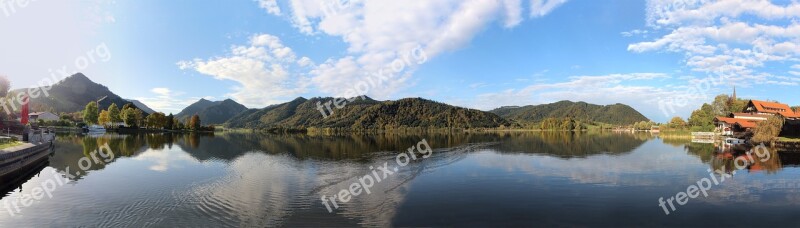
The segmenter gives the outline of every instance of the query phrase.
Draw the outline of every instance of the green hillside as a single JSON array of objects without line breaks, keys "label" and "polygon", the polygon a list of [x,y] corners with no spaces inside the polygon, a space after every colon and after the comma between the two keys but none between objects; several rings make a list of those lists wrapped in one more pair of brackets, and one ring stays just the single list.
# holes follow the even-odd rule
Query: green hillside
[{"label": "green hillside", "polygon": [[177,114],[176,118],[182,121],[185,121],[195,114],[199,116],[203,124],[212,125],[225,123],[233,117],[248,110],[245,106],[238,103],[230,99],[227,99],[223,101],[218,101],[214,102],[203,99],[200,100],[187,107]]},{"label": "green hillside", "polygon": [[402,128],[460,128],[464,129],[473,128],[493,128],[503,126],[510,126],[510,122],[494,114],[476,110],[458,107],[419,98],[410,98],[393,101],[376,101],[369,98],[363,99],[357,99],[340,109],[334,109],[334,113],[327,118],[323,118],[317,106],[333,100],[333,98],[298,98],[292,101],[258,110],[248,110],[231,119],[226,125],[231,128],[249,128],[258,129],[281,128],[301,129],[310,128],[334,128],[360,130],[380,130]]},{"label": "green hillside", "polygon": [[569,118],[582,121],[604,123],[616,125],[629,125],[641,121],[649,121],[646,117],[631,107],[623,104],[604,105],[597,105],[584,102],[559,101],[555,103],[539,105],[534,105],[518,107],[503,107],[490,111],[490,112],[505,118],[525,123],[538,123],[548,118]]}]

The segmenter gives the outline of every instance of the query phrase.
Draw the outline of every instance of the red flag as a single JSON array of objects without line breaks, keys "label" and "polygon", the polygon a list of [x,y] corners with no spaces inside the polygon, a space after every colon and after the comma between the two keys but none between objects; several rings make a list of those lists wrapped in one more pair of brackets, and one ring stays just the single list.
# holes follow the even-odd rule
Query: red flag
[{"label": "red flag", "polygon": [[27,125],[29,121],[29,106],[30,100],[27,94],[27,92],[23,97],[22,101],[23,107],[22,105],[21,116],[21,122],[23,125]]}]

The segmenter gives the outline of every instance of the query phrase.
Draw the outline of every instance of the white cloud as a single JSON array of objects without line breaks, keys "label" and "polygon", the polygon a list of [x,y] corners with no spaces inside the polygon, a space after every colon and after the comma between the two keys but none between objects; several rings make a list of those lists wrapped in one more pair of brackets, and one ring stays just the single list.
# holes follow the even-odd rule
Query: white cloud
[{"label": "white cloud", "polygon": [[774,84],[791,86],[795,83],[779,82],[774,73],[762,68],[768,64],[785,64],[798,61],[800,57],[800,26],[797,20],[800,15],[800,3],[794,2],[782,5],[778,5],[765,0],[682,1],[649,0],[647,11],[647,24],[657,33],[667,33],[653,40],[630,44],[628,50],[634,52],[666,51],[685,54],[687,67],[696,72],[729,76],[731,80],[725,84],[739,84],[744,87],[752,84]]},{"label": "white cloud", "polygon": [[[499,23],[506,28],[512,28],[523,22],[523,0],[466,0],[406,1],[333,1],[291,0],[288,5],[292,14],[286,16],[300,32],[310,35],[318,35],[322,34],[341,38],[348,46],[346,55],[326,59],[310,73],[312,85],[318,88],[320,92],[337,95],[351,88],[354,82],[363,81],[368,77],[390,67],[393,61],[408,55],[411,50],[420,47],[429,59],[444,52],[456,50],[468,43],[479,33],[492,23]],[[417,66],[406,65],[403,71],[394,76],[388,81],[371,89],[368,95],[383,98],[408,87],[408,82]],[[561,0],[544,2],[532,1],[537,6],[529,8],[538,16],[543,16],[566,1]]]},{"label": "white cloud", "polygon": [[150,90],[152,92],[159,95],[164,96],[168,96],[170,93],[171,92],[170,89],[166,88],[154,88]]},{"label": "white cloud", "polygon": [[302,57],[300,62],[291,48],[284,46],[280,39],[268,34],[259,34],[251,37],[248,45],[231,47],[229,55],[210,58],[206,60],[198,59],[190,61],[183,61],[176,63],[180,69],[191,69],[219,80],[230,80],[240,83],[229,96],[247,106],[260,107],[281,102],[296,96],[305,90],[304,84],[300,82],[303,78],[299,72],[304,67],[313,64],[307,57]]},{"label": "white cloud", "polygon": [[271,14],[280,16],[281,14],[281,10],[277,3],[277,0],[258,0],[259,6],[260,7],[266,10],[267,10],[267,12]]},{"label": "white cloud", "polygon": [[167,113],[173,113],[177,114],[179,112],[185,107],[191,104],[200,98],[180,98],[185,93],[181,92],[175,92],[168,88],[158,87],[160,88],[152,88],[150,91],[155,95],[152,97],[140,97],[134,98],[143,103],[156,111]]},{"label": "white cloud", "polygon": [[523,15],[522,0],[504,0],[503,3],[504,10],[506,11],[504,26],[508,28],[515,27],[523,21],[522,13]]},{"label": "white cloud", "polygon": [[548,14],[556,8],[563,4],[567,2],[567,0],[531,0],[531,11],[530,15],[532,18],[544,16]]}]

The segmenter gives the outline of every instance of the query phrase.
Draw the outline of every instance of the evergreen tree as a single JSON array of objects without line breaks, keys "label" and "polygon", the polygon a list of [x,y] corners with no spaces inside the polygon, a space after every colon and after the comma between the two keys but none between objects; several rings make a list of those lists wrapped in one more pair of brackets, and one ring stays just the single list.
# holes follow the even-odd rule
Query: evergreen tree
[{"label": "evergreen tree", "polygon": [[171,130],[175,128],[175,121],[174,116],[171,112],[166,118],[166,122],[165,127],[166,129]]}]

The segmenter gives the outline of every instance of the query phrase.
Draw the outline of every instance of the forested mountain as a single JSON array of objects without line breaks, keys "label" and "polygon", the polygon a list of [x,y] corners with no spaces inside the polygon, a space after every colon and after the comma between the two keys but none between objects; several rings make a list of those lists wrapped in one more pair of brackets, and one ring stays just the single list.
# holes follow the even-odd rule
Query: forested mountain
[{"label": "forested mountain", "polygon": [[199,116],[203,124],[213,125],[214,124],[223,124],[233,117],[247,110],[245,106],[238,103],[230,99],[227,99],[223,101],[217,101],[213,102],[205,99],[200,99],[200,100],[187,107],[177,114],[176,118],[182,121],[185,121],[195,114]]},{"label": "forested mountain", "polygon": [[238,128],[287,128],[291,129],[320,128],[336,128],[360,130],[373,129],[389,129],[417,127],[426,128],[493,128],[503,126],[510,126],[510,122],[494,114],[477,110],[462,108],[419,98],[410,98],[393,101],[375,101],[370,98],[356,99],[339,109],[332,107],[334,113],[325,119],[318,107],[318,103],[323,105],[334,100],[334,98],[318,98],[306,99],[301,97],[289,102],[257,110],[248,110],[233,118],[227,123],[227,127]]},{"label": "forested mountain", "polygon": [[188,106],[182,110],[182,111],[175,115],[176,118],[182,120],[190,117],[195,114],[196,114],[205,109],[214,105],[216,103],[205,99],[201,99],[196,102]]},{"label": "forested mountain", "polygon": [[582,121],[588,121],[618,125],[629,125],[641,121],[647,121],[648,119],[636,110],[627,105],[622,104],[604,105],[597,105],[584,102],[559,101],[555,103],[539,105],[532,105],[519,107],[515,106],[511,107],[503,107],[490,111],[490,112],[511,120],[529,123],[537,123],[542,121],[547,118],[569,118]]},{"label": "forested mountain", "polygon": [[[45,96],[44,93],[40,93],[38,97],[31,99],[31,107],[33,111],[73,112],[82,111],[89,102],[98,100],[105,97],[100,103],[100,109],[105,109],[113,103],[120,107],[130,102],[111,92],[107,87],[92,81],[82,73],[76,73],[53,85],[48,92],[49,96]],[[17,93],[29,90],[26,88],[13,91],[11,93]]]}]

